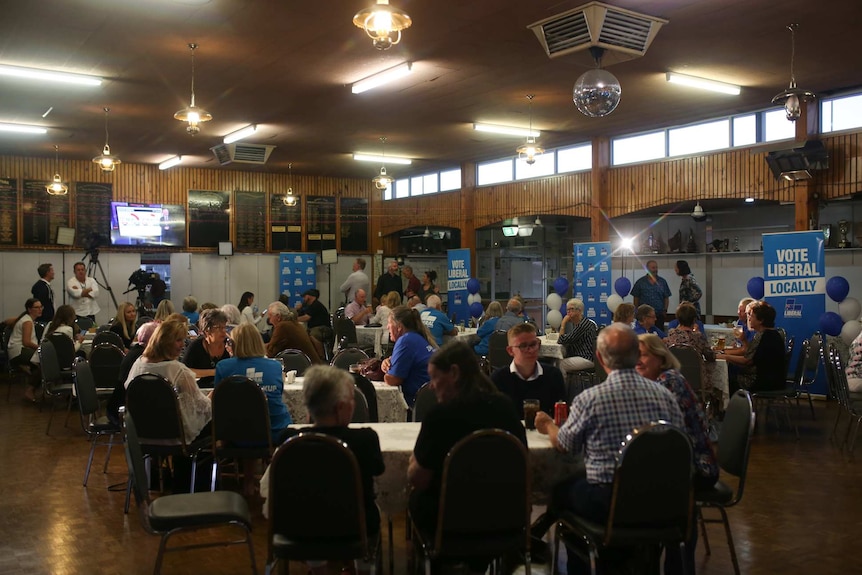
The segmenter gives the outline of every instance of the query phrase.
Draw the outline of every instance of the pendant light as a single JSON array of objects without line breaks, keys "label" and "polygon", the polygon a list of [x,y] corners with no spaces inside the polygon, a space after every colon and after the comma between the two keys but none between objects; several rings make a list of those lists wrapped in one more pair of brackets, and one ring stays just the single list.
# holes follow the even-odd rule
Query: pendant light
[{"label": "pendant light", "polygon": [[93,158],[91,162],[98,164],[103,172],[113,172],[118,164],[122,162],[115,156],[111,155],[111,151],[108,142],[108,114],[111,108],[104,107],[105,117],[105,143],[102,154]]},{"label": "pendant light", "polygon": [[282,197],[283,204],[290,207],[294,207],[297,202],[297,196],[294,195],[291,184],[292,182],[292,163],[289,163],[289,186],[286,195]]},{"label": "pendant light", "polygon": [[[544,153],[544,149],[536,144],[536,139],[533,135],[528,135],[525,144],[517,148],[518,158],[524,160],[529,165],[535,164],[536,157]],[[532,134],[532,102],[535,94],[529,94],[525,96],[529,102],[529,133]]]},{"label": "pendant light", "polygon": [[790,24],[786,27],[791,33],[790,83],[788,88],[774,97],[771,102],[774,104],[784,104],[785,110],[786,120],[795,122],[801,115],[801,107],[802,103],[817,98],[814,93],[797,87],[794,72],[795,46],[795,33],[799,26],[798,24]]},{"label": "pendant light", "polygon": [[389,5],[389,0],[377,0],[376,4],[372,7],[361,10],[353,18],[353,23],[358,27],[364,30],[368,36],[372,39],[374,47],[380,50],[387,50],[392,46],[399,43],[401,39],[401,31],[412,26],[412,19],[407,13],[400,9]]},{"label": "pendant light", "polygon": [[382,150],[383,164],[381,167],[379,175],[372,180],[378,190],[384,191],[388,189],[390,185],[394,182],[394,178],[393,178],[387,174],[385,166],[385,150],[386,136],[380,138],[382,145]]},{"label": "pendant light", "polygon": [[192,62],[191,93],[190,106],[175,113],[173,118],[188,123],[186,130],[192,136],[196,135],[200,130],[199,123],[209,121],[213,118],[211,114],[202,108],[195,106],[195,99],[194,83],[195,71],[195,49],[199,46],[194,43],[187,44],[191,51]]},{"label": "pendant light", "polygon": [[68,195],[68,186],[62,182],[59,172],[59,146],[54,144],[56,165],[57,171],[54,175],[52,182],[46,185],[46,190],[49,195],[59,196]]}]

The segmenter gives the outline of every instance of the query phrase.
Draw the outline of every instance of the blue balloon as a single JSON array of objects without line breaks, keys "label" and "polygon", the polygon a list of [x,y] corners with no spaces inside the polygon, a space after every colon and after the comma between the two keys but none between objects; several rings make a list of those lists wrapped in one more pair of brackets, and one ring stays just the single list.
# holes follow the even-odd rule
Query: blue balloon
[{"label": "blue balloon", "polygon": [[830,278],[829,278],[826,284],[826,291],[828,296],[834,301],[839,303],[846,299],[850,288],[849,283],[843,276],[835,276]]},{"label": "blue balloon", "polygon": [[484,308],[481,302],[475,302],[469,306],[469,310],[472,317],[477,318],[481,317],[484,311]]},{"label": "blue balloon", "polygon": [[621,277],[616,280],[615,279],[614,288],[616,292],[620,297],[624,298],[630,293],[632,285],[630,280],[625,277]]},{"label": "blue balloon", "polygon": [[749,296],[757,300],[763,299],[764,293],[764,279],[758,276],[750,279],[747,284],[747,289]]},{"label": "blue balloon", "polygon": [[559,277],[554,280],[553,286],[556,293],[562,297],[567,292],[569,287],[569,283],[567,279],[563,277]]},{"label": "blue balloon", "polygon": [[466,282],[467,291],[471,294],[475,294],[479,292],[481,285],[478,279],[471,278]]},{"label": "blue balloon", "polygon": [[836,336],[840,335],[844,322],[838,314],[834,312],[826,312],[819,317],[819,325],[822,332],[831,336]]}]

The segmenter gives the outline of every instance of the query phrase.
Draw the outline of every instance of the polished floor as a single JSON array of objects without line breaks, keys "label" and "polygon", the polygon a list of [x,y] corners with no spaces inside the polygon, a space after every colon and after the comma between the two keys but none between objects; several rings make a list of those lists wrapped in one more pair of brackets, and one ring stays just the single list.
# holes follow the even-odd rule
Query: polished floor
[{"label": "polished floor", "polygon": [[[0,391],[0,575],[151,573],[159,539],[144,532],[134,506],[130,515],[123,514],[123,492],[108,490],[108,486],[125,481],[126,471],[122,450],[115,450],[106,475],[100,472],[104,451],[99,450],[88,488],[81,487],[88,447],[74,411],[67,428],[63,425],[64,413],[56,414],[50,436],[45,434],[48,413],[22,401],[22,386],[15,385],[10,403],[4,397],[9,380],[1,378]],[[778,433],[774,426],[764,429],[762,422],[754,439],[748,481],[742,503],[729,511],[742,572],[750,575],[860,572],[854,551],[862,528],[862,448],[853,462],[828,441],[836,410],[835,404],[818,402],[814,422],[808,411],[799,411],[800,439],[785,429]],[[219,574],[250,573],[246,548],[237,546],[168,554],[163,567],[163,574],[198,573]],[[697,556],[698,574],[715,575],[733,572],[721,526],[709,526],[713,554],[708,558],[700,546]],[[253,499],[255,548],[259,572],[263,572],[266,550],[266,523],[260,513],[260,500]],[[396,573],[407,572],[403,518],[395,518]],[[292,565],[291,573],[305,574],[300,565]],[[200,533],[194,537],[206,537],[214,534]]]}]

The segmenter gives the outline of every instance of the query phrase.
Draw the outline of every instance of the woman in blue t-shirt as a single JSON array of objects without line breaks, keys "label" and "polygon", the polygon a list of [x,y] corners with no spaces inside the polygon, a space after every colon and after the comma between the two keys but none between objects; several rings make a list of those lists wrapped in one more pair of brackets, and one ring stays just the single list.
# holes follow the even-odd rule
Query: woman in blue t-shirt
[{"label": "woman in blue t-shirt", "polygon": [[231,337],[233,344],[233,357],[219,361],[216,365],[215,374],[215,386],[225,378],[234,375],[248,377],[256,382],[264,392],[267,398],[270,417],[271,433],[274,443],[285,428],[292,423],[292,419],[283,401],[283,388],[282,365],[278,360],[265,358],[265,350],[261,335],[255,326],[249,323],[241,323],[232,330]]},{"label": "woman in blue t-shirt", "polygon": [[435,340],[421,320],[419,313],[409,307],[401,305],[393,309],[389,316],[388,327],[391,340],[395,342],[392,356],[383,361],[381,368],[385,375],[384,380],[388,385],[400,386],[409,407],[413,406],[417,392],[422,385],[429,381],[428,361],[434,350],[438,347]]}]

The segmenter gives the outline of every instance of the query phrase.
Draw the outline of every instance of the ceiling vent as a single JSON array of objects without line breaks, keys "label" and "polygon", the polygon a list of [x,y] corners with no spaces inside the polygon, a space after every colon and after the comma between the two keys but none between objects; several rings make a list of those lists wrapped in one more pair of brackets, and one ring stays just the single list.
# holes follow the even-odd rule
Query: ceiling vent
[{"label": "ceiling vent", "polygon": [[229,144],[220,144],[210,149],[218,161],[222,165],[226,165],[232,163],[240,163],[261,165],[265,164],[273,150],[277,146],[269,145],[262,145],[237,142]]},{"label": "ceiling vent", "polygon": [[598,2],[591,2],[579,7],[537,22],[528,26],[536,35],[547,55],[551,58],[584,51],[589,59],[589,65],[594,65],[594,60],[587,50],[592,47],[607,49],[602,61],[604,65],[633,59],[644,55],[662,25],[666,24],[667,20],[640,14]]}]

